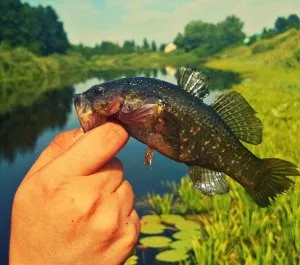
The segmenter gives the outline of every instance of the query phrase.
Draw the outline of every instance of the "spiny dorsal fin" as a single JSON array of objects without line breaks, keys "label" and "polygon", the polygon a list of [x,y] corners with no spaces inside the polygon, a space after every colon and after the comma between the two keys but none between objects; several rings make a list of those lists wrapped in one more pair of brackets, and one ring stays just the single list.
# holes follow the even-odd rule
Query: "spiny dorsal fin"
[{"label": "spiny dorsal fin", "polygon": [[203,194],[211,196],[217,194],[223,194],[228,193],[230,188],[227,182],[223,173],[214,171],[204,168],[197,166],[193,166],[189,167],[189,174],[196,188],[202,191]]},{"label": "spiny dorsal fin", "polygon": [[179,74],[178,85],[185,90],[202,101],[205,96],[209,95],[208,86],[208,81],[206,76],[202,73],[198,71],[193,71],[192,69],[185,67],[181,67],[179,70]]},{"label": "spiny dorsal fin", "polygon": [[239,139],[248,143],[256,145],[261,143],[262,139],[262,124],[260,120],[255,116],[255,111],[240,93],[234,91],[229,93],[220,95],[211,105],[218,114],[226,123],[232,131]]}]

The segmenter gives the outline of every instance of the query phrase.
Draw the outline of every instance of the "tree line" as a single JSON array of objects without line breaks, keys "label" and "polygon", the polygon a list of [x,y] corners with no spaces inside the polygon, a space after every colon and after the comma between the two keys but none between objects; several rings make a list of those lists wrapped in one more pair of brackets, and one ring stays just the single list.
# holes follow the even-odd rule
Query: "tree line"
[{"label": "tree line", "polygon": [[[44,7],[40,6],[36,7],[31,7],[28,3],[23,3],[19,0],[0,0],[0,43],[5,46],[23,46],[32,52],[39,55],[48,55],[54,53],[65,53],[68,51],[73,51],[78,52],[88,58],[98,54],[110,55],[152,51],[164,51],[166,44],[161,44],[158,48],[155,41],[149,42],[146,37],[141,45],[137,45],[134,40],[125,40],[123,44],[115,43],[111,41],[103,41],[91,47],[82,44],[76,45],[71,45],[68,39],[62,23],[55,11],[51,6]],[[199,56],[207,56],[218,52],[227,46],[243,42],[246,36],[243,30],[244,23],[237,17],[233,15],[227,17],[222,21],[216,24],[204,22],[200,20],[189,22],[185,27],[183,33],[179,33],[173,41],[178,48],[188,52],[192,51]],[[268,29],[264,28],[262,34],[260,34],[262,38],[269,38],[281,33],[291,28],[296,28],[300,29],[300,19],[296,14],[292,14],[286,18],[281,16],[275,21],[274,28]],[[257,34],[250,37],[250,44],[254,42],[257,38]]]},{"label": "tree line", "polygon": [[20,0],[0,0],[0,42],[12,47],[19,46],[24,46],[34,53],[42,55],[47,55],[55,52],[58,53],[64,53],[71,47],[62,23],[59,19],[54,9],[50,6],[44,7],[40,6],[36,7],[32,7],[26,3],[21,3]]},{"label": "tree line", "polygon": [[274,23],[274,27],[272,28],[263,28],[262,33],[260,34],[255,34],[251,36],[250,36],[248,44],[252,44],[253,43],[260,38],[265,39],[271,38],[288,30],[293,28],[298,29],[300,29],[300,17],[295,14],[291,14],[287,17],[278,17]]},{"label": "tree line", "polygon": [[73,50],[78,52],[85,56],[86,58],[90,58],[94,55],[100,55],[98,54],[107,55],[126,54],[138,52],[158,51],[163,51],[165,47],[165,44],[161,44],[159,48],[157,48],[157,45],[155,41],[152,41],[150,44],[147,39],[148,38],[144,38],[143,43],[144,44],[140,45],[136,44],[134,40],[125,40],[123,44],[124,45],[120,45],[111,41],[102,41],[101,43],[97,44],[93,47],[87,46],[83,44],[76,45],[72,45]]}]

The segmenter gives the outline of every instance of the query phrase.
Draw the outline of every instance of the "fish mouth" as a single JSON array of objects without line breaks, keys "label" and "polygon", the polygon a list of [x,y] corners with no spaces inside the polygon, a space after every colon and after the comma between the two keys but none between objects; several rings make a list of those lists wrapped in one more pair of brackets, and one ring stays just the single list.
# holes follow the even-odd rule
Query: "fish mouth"
[{"label": "fish mouth", "polygon": [[74,97],[74,104],[77,115],[82,128],[84,132],[87,132],[103,124],[107,121],[107,119],[106,115],[101,114],[97,112],[92,108],[92,104],[90,102],[84,94],[75,94]]}]

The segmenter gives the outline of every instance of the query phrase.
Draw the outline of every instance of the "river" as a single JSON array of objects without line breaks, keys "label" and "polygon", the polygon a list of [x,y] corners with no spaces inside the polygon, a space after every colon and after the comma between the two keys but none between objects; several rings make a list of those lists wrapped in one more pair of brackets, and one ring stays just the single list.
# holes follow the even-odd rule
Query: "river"
[{"label": "river", "polygon": [[[6,85],[0,85],[2,101],[0,111],[0,135],[1,139],[0,148],[0,233],[1,244],[0,253],[0,265],[7,263],[11,208],[14,194],[23,177],[41,152],[57,134],[63,131],[79,127],[79,123],[74,109],[72,97],[74,93],[81,93],[91,86],[115,76],[113,73],[104,73],[72,85],[59,87],[42,93],[32,102],[26,101],[26,89],[17,97],[11,96],[23,83],[13,84],[8,90]],[[162,182],[171,181],[179,182],[180,178],[187,173],[187,167],[183,164],[177,163],[155,152],[152,167],[145,167],[143,162],[146,146],[131,137],[129,142],[117,156],[123,163],[126,178],[131,184],[136,194],[137,202],[141,201],[149,192],[162,193],[168,189]],[[239,82],[239,78],[235,74],[205,69],[210,77],[212,92],[205,102],[209,103],[222,90],[230,88],[232,84]],[[158,78],[169,82],[176,83],[175,69],[169,68],[161,70],[153,70],[140,73],[138,75]],[[140,214],[146,210],[142,207],[138,209]],[[38,87],[37,85],[32,83],[32,87]]]}]

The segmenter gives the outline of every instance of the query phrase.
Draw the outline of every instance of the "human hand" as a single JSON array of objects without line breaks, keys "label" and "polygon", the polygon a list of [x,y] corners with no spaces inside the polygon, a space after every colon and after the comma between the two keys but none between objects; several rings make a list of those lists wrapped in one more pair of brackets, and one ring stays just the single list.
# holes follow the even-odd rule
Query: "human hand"
[{"label": "human hand", "polygon": [[128,139],[128,134],[121,126],[113,123],[107,123],[84,134],[78,129],[65,132],[56,136],[52,143],[45,149],[27,174],[16,192],[13,205],[10,245],[10,265],[28,264],[33,265],[60,265],[65,264],[108,265],[120,264],[125,261],[134,247],[139,235],[140,223],[137,213],[133,208],[134,195],[131,186],[123,177],[122,163],[113,157],[121,149]]}]

